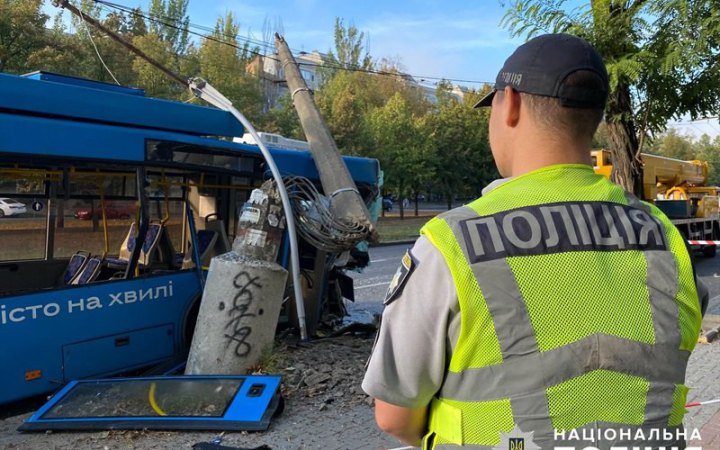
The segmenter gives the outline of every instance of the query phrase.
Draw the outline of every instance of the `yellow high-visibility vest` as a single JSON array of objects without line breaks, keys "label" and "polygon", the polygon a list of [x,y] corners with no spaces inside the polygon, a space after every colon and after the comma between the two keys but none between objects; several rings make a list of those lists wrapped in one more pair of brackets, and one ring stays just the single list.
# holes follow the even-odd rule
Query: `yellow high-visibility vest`
[{"label": "yellow high-visibility vest", "polygon": [[651,447],[668,443],[667,437],[681,430],[687,391],[684,381],[687,361],[699,335],[701,315],[690,256],[679,232],[657,208],[640,201],[585,165],[556,165],[531,172],[504,183],[476,201],[432,219],[421,231],[441,252],[450,269],[459,299],[461,325],[458,340],[452,349],[447,376],[430,407],[428,433],[424,440],[424,448],[493,448],[513,433],[532,433],[532,441],[544,449],[581,437],[598,437],[597,441],[584,443],[602,448],[633,443]]}]

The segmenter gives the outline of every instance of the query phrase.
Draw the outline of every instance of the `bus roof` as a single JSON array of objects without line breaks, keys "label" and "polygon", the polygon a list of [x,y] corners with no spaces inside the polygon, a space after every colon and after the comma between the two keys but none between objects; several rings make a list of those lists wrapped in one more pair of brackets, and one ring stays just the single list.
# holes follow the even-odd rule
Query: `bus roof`
[{"label": "bus roof", "polygon": [[234,137],[243,135],[244,130],[242,126],[230,113],[218,109],[154,98],[145,97],[143,91],[99,82],[43,72],[35,72],[26,76],[19,76],[8,74],[0,74],[0,109],[8,109],[21,112],[90,121],[143,127],[195,135],[220,136]]},{"label": "bus roof", "polygon": [[[117,162],[142,163],[147,161],[148,142],[156,141],[204,147],[222,152],[262,158],[259,148],[255,145],[237,143],[204,136],[242,136],[243,128],[231,114],[217,109],[146,97],[136,89],[41,72],[37,72],[28,77],[0,74],[0,153],[78,161],[108,160]],[[282,174],[299,175],[318,181],[319,175],[311,154],[306,151],[280,149],[269,147]],[[379,165],[376,159],[344,156],[344,160],[354,181],[376,185],[379,177]]]}]

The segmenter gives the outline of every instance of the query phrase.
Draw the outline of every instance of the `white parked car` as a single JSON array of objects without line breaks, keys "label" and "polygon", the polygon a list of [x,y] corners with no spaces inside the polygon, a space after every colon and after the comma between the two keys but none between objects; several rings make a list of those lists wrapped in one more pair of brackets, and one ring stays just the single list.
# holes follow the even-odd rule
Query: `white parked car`
[{"label": "white parked car", "polygon": [[26,205],[16,200],[9,198],[0,198],[0,218],[8,216],[23,214],[27,212]]}]

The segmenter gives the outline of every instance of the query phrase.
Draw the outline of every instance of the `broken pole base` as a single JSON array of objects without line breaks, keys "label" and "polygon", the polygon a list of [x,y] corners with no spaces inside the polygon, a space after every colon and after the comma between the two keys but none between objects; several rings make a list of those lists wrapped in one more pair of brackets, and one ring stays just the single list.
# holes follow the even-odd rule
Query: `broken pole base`
[{"label": "broken pole base", "polygon": [[287,271],[276,263],[262,261],[232,252],[212,258],[202,299],[185,373],[187,375],[212,374],[231,374],[242,375],[257,365],[272,348],[287,279]]}]

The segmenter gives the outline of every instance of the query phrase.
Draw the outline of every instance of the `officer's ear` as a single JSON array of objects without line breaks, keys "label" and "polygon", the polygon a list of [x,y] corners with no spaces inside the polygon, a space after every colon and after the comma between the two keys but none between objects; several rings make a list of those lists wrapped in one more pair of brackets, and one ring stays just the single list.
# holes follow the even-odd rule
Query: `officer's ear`
[{"label": "officer's ear", "polygon": [[516,127],[520,119],[521,98],[520,93],[516,91],[509,86],[504,87],[503,95],[502,110],[503,120],[508,127]]}]

